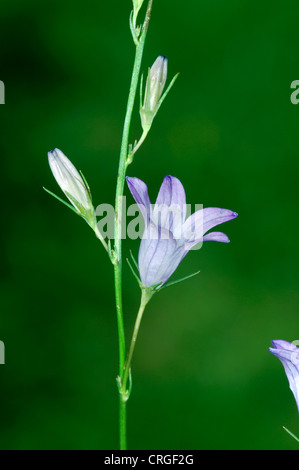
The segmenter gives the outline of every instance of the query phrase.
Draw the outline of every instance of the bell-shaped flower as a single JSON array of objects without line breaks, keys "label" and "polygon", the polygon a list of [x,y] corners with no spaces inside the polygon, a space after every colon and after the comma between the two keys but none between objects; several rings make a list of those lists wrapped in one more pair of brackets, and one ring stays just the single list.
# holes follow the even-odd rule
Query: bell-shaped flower
[{"label": "bell-shaped flower", "polygon": [[[90,190],[84,177],[80,175],[80,174],[74,166],[61,150],[55,148],[55,150],[48,152],[48,159],[51,170],[58,184],[69,200],[74,208],[76,213],[84,218],[89,225],[94,229],[96,224],[96,218],[91,196]],[[53,193],[51,193],[56,197]]]},{"label": "bell-shaped flower", "polygon": [[299,349],[294,343],[290,343],[284,340],[273,340],[272,343],[273,347],[269,347],[269,351],[280,360],[284,368],[289,384],[291,390],[295,398],[299,412]]},{"label": "bell-shaped flower", "polygon": [[128,186],[144,218],[145,226],[139,250],[138,263],[141,282],[146,287],[160,287],[169,279],[188,252],[196,245],[201,242],[210,240],[228,243],[228,238],[223,232],[213,232],[206,234],[212,228],[237,217],[237,213],[230,210],[211,207],[198,210],[186,219],[187,208],[184,187],[177,178],[170,176],[165,176],[155,204],[152,208],[146,184],[138,178],[132,177],[127,177]]}]

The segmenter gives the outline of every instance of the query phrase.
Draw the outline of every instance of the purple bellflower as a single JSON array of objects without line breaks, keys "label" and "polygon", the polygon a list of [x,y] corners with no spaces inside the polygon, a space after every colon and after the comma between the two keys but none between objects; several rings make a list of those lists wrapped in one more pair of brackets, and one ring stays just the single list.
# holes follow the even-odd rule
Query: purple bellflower
[{"label": "purple bellflower", "polygon": [[198,210],[186,219],[186,199],[184,187],[177,178],[170,176],[165,176],[155,204],[152,208],[146,184],[138,178],[132,177],[127,177],[128,186],[144,218],[145,226],[140,246],[138,260],[139,272],[142,285],[151,288],[159,288],[169,279],[189,250],[199,243],[205,241],[217,241],[227,243],[229,242],[228,236],[221,232],[207,232],[214,227],[237,217],[237,213],[230,210],[211,207]]},{"label": "purple bellflower", "polygon": [[272,340],[273,349],[271,346],[269,349],[270,352],[280,360],[283,366],[288,379],[290,388],[295,398],[299,412],[299,349],[294,343],[290,343],[286,341],[282,340]]}]

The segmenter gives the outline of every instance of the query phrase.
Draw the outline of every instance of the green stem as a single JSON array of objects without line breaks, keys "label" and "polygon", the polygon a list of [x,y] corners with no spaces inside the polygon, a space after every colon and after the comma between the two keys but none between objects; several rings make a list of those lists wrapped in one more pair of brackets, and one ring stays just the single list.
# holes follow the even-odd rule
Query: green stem
[{"label": "green stem", "polygon": [[120,442],[120,450],[125,450],[127,449],[126,426],[126,402],[121,399],[121,395],[118,396],[120,396],[119,409],[119,422]]},{"label": "green stem", "polygon": [[122,401],[126,402],[129,398],[127,390],[127,383],[130,372],[132,360],[139,330],[144,311],[147,304],[151,298],[153,294],[153,290],[147,288],[143,288],[142,291],[141,300],[139,310],[136,319],[135,323],[132,337],[128,354],[122,379],[120,392],[122,396]]},{"label": "green stem", "polygon": [[[121,382],[123,377],[125,362],[126,351],[122,301],[122,241],[121,237],[122,227],[122,199],[124,188],[127,164],[128,149],[130,126],[139,78],[143,52],[152,6],[152,0],[149,1],[140,39],[136,46],[135,57],[129,94],[122,138],[119,165],[116,189],[115,208],[115,231],[114,235],[115,239],[114,250],[116,259],[114,266],[115,288],[116,307],[119,343],[119,378]],[[120,446],[121,450],[126,450],[126,404],[122,399],[122,394],[119,392],[120,404],[120,413],[119,417],[120,431]]]},{"label": "green stem", "polygon": [[108,246],[99,230],[96,224],[95,223],[94,231],[96,236],[101,242],[107,252],[109,253],[109,251]]},{"label": "green stem", "polygon": [[145,140],[149,131],[149,129],[145,129],[147,130],[144,130],[138,142],[133,149],[132,154],[133,155],[135,154]]}]

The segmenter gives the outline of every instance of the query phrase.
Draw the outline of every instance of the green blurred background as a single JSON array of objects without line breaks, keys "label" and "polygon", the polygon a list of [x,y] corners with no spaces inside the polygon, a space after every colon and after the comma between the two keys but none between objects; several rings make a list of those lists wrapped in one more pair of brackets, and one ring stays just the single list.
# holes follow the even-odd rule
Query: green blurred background
[{"label": "green blurred background", "polygon": [[[155,0],[143,63],[144,72],[161,53],[169,58],[169,77],[180,71],[180,77],[158,114],[149,137],[127,174],[146,180],[153,200],[166,173],[179,177],[186,189],[188,203],[229,208],[238,212],[239,218],[222,227],[232,240],[230,245],[208,243],[199,251],[190,252],[173,277],[178,278],[200,269],[200,275],[155,296],[146,310],[133,362],[133,391],[128,406],[128,440],[130,449],[297,449],[297,444],[282,428],[282,424],[299,435],[298,411],[280,362],[268,353],[271,339],[299,340],[299,252],[298,237],[299,107],[290,103],[290,83],[299,78],[298,1],[217,0],[205,1]],[[6,347],[6,365],[0,366],[0,449],[118,449],[118,399],[115,378],[119,369],[112,269],[106,255],[86,224],[43,191],[43,186],[62,195],[47,164],[47,152],[58,146],[88,178],[95,203],[113,203],[121,135],[134,52],[128,26],[131,0],[105,1],[2,0],[0,11],[0,78],[6,85],[6,105],[1,107],[2,266],[0,336]],[[139,301],[138,288],[125,262],[124,269],[125,333],[130,337]],[[131,141],[141,134],[137,107],[131,131]],[[138,252],[139,241],[125,241],[123,253]]]}]

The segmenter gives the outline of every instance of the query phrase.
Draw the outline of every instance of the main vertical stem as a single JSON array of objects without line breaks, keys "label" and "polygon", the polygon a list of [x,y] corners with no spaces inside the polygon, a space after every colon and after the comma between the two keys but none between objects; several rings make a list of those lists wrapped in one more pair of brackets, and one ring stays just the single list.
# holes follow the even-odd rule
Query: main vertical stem
[{"label": "main vertical stem", "polygon": [[[115,289],[116,307],[119,343],[119,379],[121,383],[124,372],[126,353],[126,349],[123,317],[122,294],[122,199],[126,174],[130,127],[132,115],[140,72],[142,57],[152,6],[152,0],[149,0],[146,14],[142,29],[140,39],[136,47],[135,57],[129,94],[122,138],[119,165],[116,190],[115,207],[115,231],[114,235],[115,239],[114,245],[114,249],[116,257],[114,267]],[[120,402],[119,417],[120,441],[120,450],[126,450],[126,403],[120,390],[119,397]]]}]

